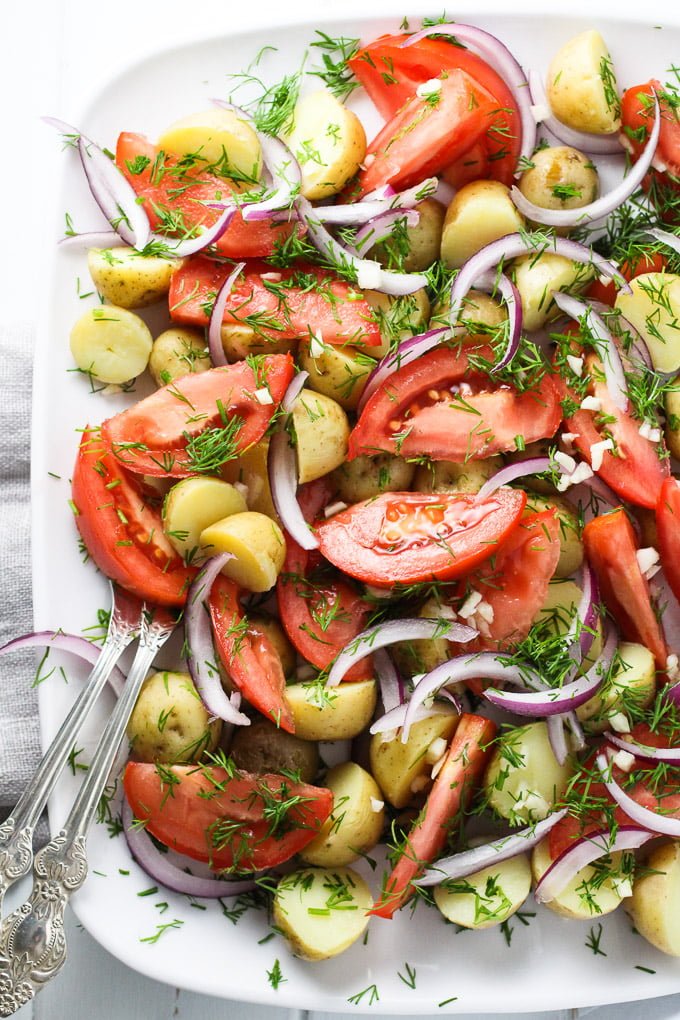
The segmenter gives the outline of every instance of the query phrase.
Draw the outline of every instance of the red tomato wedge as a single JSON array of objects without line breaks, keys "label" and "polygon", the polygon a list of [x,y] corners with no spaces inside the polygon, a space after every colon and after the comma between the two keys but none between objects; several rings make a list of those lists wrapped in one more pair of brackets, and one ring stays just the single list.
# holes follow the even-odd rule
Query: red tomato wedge
[{"label": "red tomato wedge", "polygon": [[656,510],[656,519],[659,549],[662,565],[669,584],[676,598],[680,599],[680,488],[677,481],[673,478],[668,478],[663,484]]},{"label": "red tomato wedge", "polygon": [[[295,268],[276,269],[261,262],[250,262],[237,280],[227,300],[223,322],[249,324],[259,338],[274,341],[319,336],[324,342],[372,347],[382,342],[379,325],[363,293],[350,284],[337,279],[333,274],[316,266],[301,264]],[[234,266],[200,255],[188,259],[173,275],[169,293],[169,311],[174,321],[198,327],[206,326],[218,290],[232,271]]]},{"label": "red tomato wedge", "polygon": [[659,623],[652,607],[648,583],[641,571],[636,556],[637,548],[635,533],[622,507],[612,512],[594,519],[584,526],[583,540],[587,557],[597,576],[604,602],[626,639],[645,645],[653,653],[658,669],[666,669],[667,648]]},{"label": "red tomato wedge", "polygon": [[680,123],[676,101],[670,101],[659,80],[652,79],[646,83],[629,88],[623,95],[621,105],[622,133],[630,148],[633,161],[638,159],[646,143],[654,118],[654,93],[659,96],[661,115],[661,128],[654,161],[667,168],[662,170],[653,167],[646,176],[642,186],[649,192],[652,204],[660,209],[662,219],[675,224],[678,219],[678,202],[680,198]]},{"label": "red tomato wedge", "polygon": [[160,513],[146,502],[135,477],[128,474],[97,431],[85,430],[80,443],[72,480],[72,497],[77,528],[91,557],[102,573],[142,599],[168,606],[182,606],[186,600],[187,589],[196,573],[195,569],[187,567],[164,535]]},{"label": "red tomato wedge", "polygon": [[424,808],[415,824],[409,833],[397,862],[385,883],[381,898],[369,913],[390,919],[396,910],[407,902],[413,891],[412,883],[426,865],[434,861],[453,832],[458,820],[457,816],[470,798],[481,779],[489,757],[497,727],[492,721],[477,715],[463,714],[456,729],[444,763],[436,778]]},{"label": "red tomato wedge", "polygon": [[390,492],[352,506],[319,525],[317,535],[321,552],[332,563],[354,578],[378,586],[460,577],[497,552],[517,526],[526,502],[526,493],[503,487],[483,501],[471,494]]},{"label": "red tomato wedge", "polygon": [[[601,465],[596,472],[618,496],[636,505],[649,508],[656,507],[663,483],[669,474],[669,460],[660,458],[657,452],[660,443],[653,444],[639,433],[640,422],[616,406],[612,399],[605,381],[601,364],[592,354],[585,358],[586,370],[590,377],[589,393],[601,401],[601,411],[579,410],[565,419],[566,430],[575,435],[574,444],[587,463],[591,463],[591,447],[609,436],[615,441],[615,452],[604,451]],[[563,380],[555,376],[556,386],[564,399],[574,398]],[[605,422],[601,427],[599,421]]]},{"label": "red tomato wedge", "polygon": [[163,844],[178,852],[207,863],[215,870],[252,871],[273,867],[290,859],[313,839],[332,810],[333,798],[331,790],[294,782],[282,775],[268,774],[257,776],[235,770],[205,766],[163,766],[161,774],[153,764],[129,762],[125,770],[124,789],[135,818],[145,822],[145,829]]},{"label": "red tomato wedge", "polygon": [[461,158],[444,172],[446,177],[455,187],[477,178],[495,179],[511,185],[521,146],[521,127],[517,105],[509,88],[496,71],[480,57],[468,50],[445,40],[426,38],[405,48],[401,45],[409,36],[403,34],[381,37],[359,50],[349,62],[349,66],[366,90],[382,116],[387,120],[391,119],[416,92],[419,85],[438,77],[445,71],[463,70],[496,99],[496,111],[480,141],[465,152]]},{"label": "red tomato wedge", "polygon": [[357,192],[362,195],[385,185],[398,189],[416,185],[426,177],[435,174],[456,161],[487,132],[498,109],[498,102],[490,92],[463,70],[453,69],[440,75],[441,88],[433,100],[413,95],[387,123],[368,147],[364,170],[358,175]]},{"label": "red tomato wedge", "polygon": [[[149,475],[181,478],[197,473],[217,474],[222,463],[233,459],[262,438],[293,376],[293,362],[289,355],[276,354],[185,376],[169,384],[102,424],[102,434],[124,466],[131,471]],[[266,387],[273,403],[260,403],[255,393]]]},{"label": "red tomato wedge", "polygon": [[[618,271],[629,281],[642,274],[661,272],[666,269],[668,262],[667,258],[659,253],[653,252],[638,252],[631,261],[627,260],[622,263]],[[617,285],[612,281],[607,282],[602,279],[596,279],[590,284],[585,292],[588,298],[605,303],[613,307],[618,293]]]},{"label": "red tomato wedge", "polygon": [[[488,376],[472,369],[467,352],[438,348],[394,373],[369,398],[349,439],[349,460],[360,455],[388,452],[408,458],[426,455],[433,460],[468,461],[515,449],[518,435],[527,443],[554,436],[563,414],[551,376],[545,375],[537,388],[520,393],[511,386],[495,384]],[[494,359],[490,348],[478,348],[474,353],[485,361]]]},{"label": "red tomato wedge", "polygon": [[250,629],[238,602],[238,588],[235,583],[220,574],[212,586],[208,600],[208,605],[213,627],[214,643],[220,659],[228,675],[247,701],[268,719],[287,732],[294,733],[295,729],[293,717],[284,695],[286,683],[280,657],[269,638],[264,633]]},{"label": "red tomato wedge", "polygon": [[[182,229],[212,225],[220,217],[220,210],[209,208],[203,203],[225,200],[235,189],[230,179],[203,172],[199,164],[192,167],[191,162],[180,163],[178,158],[160,152],[145,136],[124,131],[119,136],[116,149],[116,163],[140,198],[154,230],[182,235]],[[286,223],[275,223],[268,219],[246,222],[238,211],[229,227],[214,245],[221,255],[232,258],[253,258],[271,255],[299,226]]]}]

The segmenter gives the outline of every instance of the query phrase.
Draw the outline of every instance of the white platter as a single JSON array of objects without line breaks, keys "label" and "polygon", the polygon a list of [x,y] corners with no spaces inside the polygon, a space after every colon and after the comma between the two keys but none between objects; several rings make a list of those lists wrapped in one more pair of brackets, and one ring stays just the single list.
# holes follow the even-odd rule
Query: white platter
[{"label": "white platter", "polygon": [[[88,842],[92,876],[72,903],[81,921],[104,947],[132,967],[156,979],[212,995],[276,1005],[334,1011],[418,1014],[440,1012],[526,1012],[638,999],[680,991],[680,962],[663,956],[634,934],[623,912],[603,920],[602,948],[607,956],[596,955],[585,945],[592,924],[568,922],[540,908],[527,926],[516,921],[510,948],[498,930],[459,934],[436,913],[419,907],[412,916],[408,909],[392,922],[373,920],[367,945],[357,945],[338,959],[312,965],[292,958],[279,935],[259,945],[270,930],[264,912],[246,911],[235,927],[214,904],[203,911],[165,890],[149,896],[137,895],[153,884],[130,860],[123,838],[110,839],[104,826],[96,826]],[[34,598],[36,626],[78,631],[96,622],[96,609],[107,606],[107,585],[90,564],[83,565],[69,504],[69,480],[78,438],[75,430],[112,414],[131,399],[91,394],[85,378],[69,371],[68,335],[72,323],[94,299],[78,297],[90,289],[83,253],[61,250],[55,254],[48,305],[37,348],[34,396],[33,477]],[[329,19],[321,13],[303,26],[292,10],[285,15],[287,24],[230,37],[227,24],[209,38],[150,55],[111,80],[83,113],[78,124],[99,141],[112,146],[120,129],[139,130],[153,137],[171,120],[206,105],[211,96],[226,94],[226,73],[241,71],[263,46],[275,44],[279,51],[268,54],[261,71],[274,81],[295,67],[318,26],[332,35],[360,36],[365,40],[398,28],[403,11],[392,17]],[[496,32],[526,65],[543,70],[551,54],[573,34],[590,26],[600,27],[611,47],[621,87],[664,74],[680,55],[680,13],[645,14],[638,5],[558,0],[546,12],[527,0],[509,6],[501,0],[457,3],[454,15]],[[59,214],[68,209],[78,230],[101,224],[72,152],[63,154]],[[69,686],[56,673],[39,688],[43,742],[50,741],[84,675],[65,660]],[[77,781],[68,775],[49,805],[54,831],[65,816]],[[409,3],[411,25],[419,26],[418,14],[440,14],[440,7]],[[86,761],[101,721],[101,715],[78,743]],[[168,929],[155,945],[139,942],[176,918],[182,926]],[[266,978],[278,958],[284,982],[275,991]],[[412,990],[398,977],[407,963],[417,971],[416,987]],[[347,1000],[375,984],[380,999],[371,1003],[369,992],[355,1005]],[[361,103],[369,128],[378,124]]]}]

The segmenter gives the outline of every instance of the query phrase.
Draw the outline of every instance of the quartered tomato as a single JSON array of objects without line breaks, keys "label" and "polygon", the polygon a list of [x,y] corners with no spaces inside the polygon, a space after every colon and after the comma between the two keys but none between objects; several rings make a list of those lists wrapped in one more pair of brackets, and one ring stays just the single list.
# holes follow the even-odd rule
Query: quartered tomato
[{"label": "quartered tomato", "polygon": [[292,734],[295,730],[293,716],[284,696],[286,683],[280,657],[267,635],[248,626],[247,618],[242,613],[238,599],[238,588],[234,582],[220,574],[211,588],[208,604],[213,627],[214,643],[221,662],[233,683],[249,703],[280,728]]},{"label": "quartered tomato", "polygon": [[72,495],[76,525],[90,555],[102,573],[139,597],[161,605],[180,606],[185,603],[187,590],[196,572],[185,565],[164,534],[160,513],[147,503],[135,477],[127,472],[97,431],[86,430],[82,437],[72,479]]},{"label": "quartered tomato", "polygon": [[[195,473],[217,474],[222,463],[233,459],[262,438],[293,376],[293,362],[289,355],[264,356],[186,376],[169,384],[102,424],[102,434],[122,464],[131,471],[153,476],[185,477]],[[257,399],[256,391],[267,389],[273,402],[263,404]]]},{"label": "quartered tomato", "polygon": [[521,145],[521,126],[516,102],[506,83],[487,62],[469,50],[442,39],[426,38],[406,47],[402,45],[409,37],[404,34],[381,37],[360,50],[349,62],[349,66],[366,90],[382,116],[387,120],[391,119],[416,92],[419,85],[438,77],[445,71],[460,69],[468,74],[496,99],[496,110],[480,140],[469,148],[459,160],[444,170],[444,176],[456,187],[475,179],[495,179],[509,185],[512,181]]},{"label": "quartered tomato", "polygon": [[333,798],[330,790],[292,781],[285,776],[273,774],[253,775],[233,769],[205,766],[164,766],[161,773],[154,764],[129,762],[125,770],[124,789],[135,818],[145,822],[145,829],[163,844],[178,852],[207,863],[215,870],[252,871],[273,867],[290,859],[313,839],[332,810]]},{"label": "quartered tomato", "polygon": [[650,194],[653,204],[661,207],[662,219],[677,223],[680,198],[680,123],[677,104],[669,101],[660,82],[653,79],[645,83],[629,88],[623,95],[621,104],[622,134],[630,150],[633,161],[637,160],[643,150],[654,120],[654,95],[658,95],[661,112],[661,128],[654,162],[666,169],[652,168],[647,175],[643,185]]},{"label": "quartered tomato", "polygon": [[[202,225],[208,227],[219,218],[221,211],[206,207],[205,202],[225,201],[235,188],[229,179],[202,171],[199,165],[192,166],[190,162],[180,163],[179,158],[162,153],[143,135],[123,131],[118,139],[116,150],[116,163],[140,198],[153,228],[161,233],[180,236],[189,229]],[[278,223],[268,219],[245,222],[238,211],[226,231],[214,245],[225,257],[248,258],[268,256],[296,230],[300,229],[297,224]]]},{"label": "quartered tomato", "polygon": [[318,527],[317,534],[321,551],[327,559],[352,577],[376,586],[460,577],[494,554],[509,537],[518,523],[526,502],[526,493],[503,487],[483,501],[471,494],[389,492],[355,505],[335,515]]},{"label": "quartered tomato", "polygon": [[649,587],[640,569],[636,555],[637,549],[635,533],[622,507],[612,512],[594,519],[584,526],[583,540],[587,557],[597,576],[604,603],[626,639],[645,645],[653,653],[658,669],[666,669],[667,649],[663,634],[651,603]]},{"label": "quartered tomato", "polygon": [[[249,262],[235,283],[227,300],[223,322],[249,324],[257,336],[274,341],[315,336],[330,344],[343,343],[371,347],[382,343],[379,325],[363,293],[350,284],[336,278],[328,271],[312,265],[300,264],[293,268],[275,269],[262,262]],[[208,324],[210,312],[218,291],[233,269],[231,264],[200,255],[186,260],[173,275],[169,293],[169,311],[174,321],[202,328]]]},{"label": "quartered tomato", "polygon": [[[494,383],[487,375],[471,368],[468,352],[438,348],[392,374],[368,400],[349,439],[349,460],[359,455],[389,452],[406,458],[427,456],[431,459],[464,462],[516,449],[518,436],[526,443],[554,436],[562,415],[557,391],[550,376],[546,375],[537,387],[520,393],[510,385]],[[475,349],[475,355],[486,362],[493,361],[493,353],[489,347]]]},{"label": "quartered tomato", "polygon": [[[624,261],[619,268],[619,272],[629,281],[640,275],[651,273],[661,272],[666,269],[668,262],[666,257],[656,252],[639,252],[630,260]],[[618,292],[616,284],[612,281],[606,281],[602,279],[595,279],[588,287],[585,293],[589,299],[607,304],[614,307]]]},{"label": "quartered tomato", "polygon": [[659,550],[665,575],[676,598],[680,600],[680,487],[674,478],[667,478],[662,487],[656,509],[656,519]]}]

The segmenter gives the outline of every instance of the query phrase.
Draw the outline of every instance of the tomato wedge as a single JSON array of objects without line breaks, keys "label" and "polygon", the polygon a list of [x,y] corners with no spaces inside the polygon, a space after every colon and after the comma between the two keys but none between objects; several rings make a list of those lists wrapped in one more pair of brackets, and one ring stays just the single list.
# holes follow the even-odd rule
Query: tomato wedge
[{"label": "tomato wedge", "polygon": [[85,430],[80,443],[72,480],[72,497],[77,528],[94,562],[105,575],[142,599],[167,606],[180,606],[185,603],[187,590],[196,572],[185,565],[165,536],[159,512],[146,502],[135,477],[127,473],[97,430]]},{"label": "tomato wedge", "polygon": [[386,882],[380,899],[369,913],[389,919],[410,897],[413,890],[412,883],[426,865],[433,861],[445,845],[456,824],[458,815],[473,793],[476,785],[480,782],[491,751],[497,727],[492,721],[477,715],[463,714],[456,729],[444,763],[436,778],[424,808],[408,836],[398,860]]},{"label": "tomato wedge", "polygon": [[[363,293],[351,285],[334,277],[332,273],[312,265],[300,264],[293,268],[275,270],[264,262],[249,262],[235,284],[227,301],[223,322],[248,324],[264,342],[303,338],[314,334],[331,344],[349,344],[370,347],[383,343],[379,325]],[[199,254],[187,260],[173,275],[169,293],[169,308],[171,317],[178,322],[202,328],[207,325],[216,294],[234,266]]]},{"label": "tomato wedge", "polygon": [[636,556],[637,548],[635,533],[622,507],[592,520],[584,527],[583,540],[587,557],[597,576],[605,605],[616,621],[622,633],[628,640],[641,643],[651,651],[660,670],[665,670],[668,652],[661,628],[652,607],[648,583],[640,569]]},{"label": "tomato wedge", "polygon": [[622,133],[628,143],[633,161],[638,159],[647,141],[654,118],[654,94],[658,95],[661,114],[661,126],[654,162],[662,165],[667,169],[661,170],[652,166],[643,183],[644,190],[648,191],[653,205],[660,209],[662,219],[672,223],[677,222],[680,197],[680,123],[676,101],[670,98],[659,81],[651,78],[648,82],[629,88],[623,95],[621,105]]},{"label": "tomato wedge", "polygon": [[422,98],[416,94],[389,120],[368,147],[364,170],[357,177],[357,191],[360,196],[386,184],[398,189],[416,185],[426,177],[435,174],[460,158],[489,128],[498,110],[498,103],[494,96],[465,71],[454,69],[442,73],[438,78],[440,88],[433,98]]},{"label": "tomato wedge", "polygon": [[[642,251],[635,254],[631,260],[626,260],[619,266],[619,271],[628,282],[642,274],[661,272],[667,268],[669,259],[657,252],[646,252]],[[589,299],[607,304],[613,307],[616,301],[618,290],[615,282],[597,279],[590,283],[585,293]]]},{"label": "tomato wedge", "polygon": [[[170,383],[102,424],[102,434],[127,470],[153,476],[184,477],[197,473],[217,474],[222,464],[233,459],[262,438],[293,376],[293,362],[289,355],[275,354],[256,358],[197,374],[190,374]],[[257,398],[256,391],[267,389],[273,403],[261,403]]]},{"label": "tomato wedge", "polygon": [[676,598],[680,599],[680,488],[677,481],[673,478],[668,478],[663,484],[656,510],[656,516],[659,550],[665,575]]},{"label": "tomato wedge", "polygon": [[[219,219],[220,211],[207,207],[204,202],[224,201],[236,189],[230,179],[207,173],[198,166],[192,167],[190,161],[180,162],[178,158],[162,153],[143,135],[123,131],[119,136],[116,149],[116,163],[140,198],[154,229],[160,232],[180,233],[200,225],[208,227]],[[268,256],[296,230],[301,230],[298,225],[287,223],[275,223],[268,219],[246,222],[238,211],[226,231],[214,245],[223,256],[234,258],[251,258]]]},{"label": "tomato wedge", "polygon": [[247,701],[268,719],[287,732],[294,733],[295,729],[293,717],[284,695],[286,683],[280,657],[267,635],[249,628],[247,618],[242,614],[238,599],[238,586],[220,574],[211,588],[208,605],[213,626],[214,643],[220,659],[228,675]]},{"label": "tomato wedge", "polygon": [[503,488],[482,501],[470,494],[389,492],[350,507],[319,525],[317,533],[321,552],[329,561],[354,578],[378,586],[460,577],[497,552],[517,526],[526,502],[526,494],[519,490]]},{"label": "tomato wedge", "polygon": [[145,822],[146,830],[163,844],[178,852],[207,863],[215,870],[252,871],[275,866],[289,860],[313,839],[332,810],[333,798],[331,790],[294,782],[282,775],[268,774],[256,776],[233,769],[205,766],[163,766],[161,771],[153,764],[129,762],[124,773],[124,789],[135,818]]},{"label": "tomato wedge", "polygon": [[[518,437],[523,437],[525,443],[554,436],[562,415],[557,391],[550,376],[544,376],[537,388],[519,392],[508,384],[497,385],[486,375],[473,369],[467,352],[438,348],[394,373],[369,398],[349,439],[349,460],[359,455],[387,452],[408,458],[426,455],[433,460],[468,461],[515,449]],[[477,348],[475,354],[485,361],[494,360],[491,348]]]},{"label": "tomato wedge", "polygon": [[521,126],[516,102],[506,83],[488,63],[469,50],[443,39],[425,38],[404,48],[407,34],[380,37],[361,49],[347,62],[385,120],[392,118],[416,92],[418,86],[456,68],[465,72],[495,97],[497,108],[489,126],[476,145],[467,150],[459,160],[445,170],[445,178],[458,187],[468,181],[481,178],[498,180],[508,185],[512,183],[521,145]]}]

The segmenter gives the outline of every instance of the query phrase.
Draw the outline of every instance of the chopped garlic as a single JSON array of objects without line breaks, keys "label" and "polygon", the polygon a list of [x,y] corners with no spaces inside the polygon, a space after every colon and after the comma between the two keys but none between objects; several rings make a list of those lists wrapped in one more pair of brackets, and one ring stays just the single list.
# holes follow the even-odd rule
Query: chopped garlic
[{"label": "chopped garlic", "polygon": [[241,482],[237,481],[232,483],[234,488],[241,494],[246,501],[247,504],[249,495],[249,490],[247,485]]},{"label": "chopped garlic", "polygon": [[322,333],[318,332],[312,334],[309,347],[309,353],[312,358],[317,358],[321,356],[325,349],[325,345],[323,341]]},{"label": "chopped garlic", "polygon": [[336,501],[336,502],[327,506],[324,510],[324,514],[325,518],[329,518],[342,511],[348,508],[348,504],[344,502],[340,501]]},{"label": "chopped garlic", "polygon": [[576,376],[581,377],[583,373],[584,365],[584,358],[571,355],[567,355],[567,362],[572,371]]},{"label": "chopped garlic", "polygon": [[437,737],[432,741],[427,749],[425,756],[425,759],[428,764],[435,764],[445,752],[447,747],[447,743],[445,739],[441,737]]},{"label": "chopped garlic", "polygon": [[610,727],[616,732],[621,733],[630,733],[630,724],[628,719],[623,712],[613,713],[609,718]]},{"label": "chopped garlic", "polygon": [[416,777],[411,783],[410,788],[413,793],[417,793],[422,791],[424,789],[429,785],[430,780],[429,776],[425,775],[421,775]]},{"label": "chopped garlic", "polygon": [[632,895],[633,889],[632,883],[630,877],[618,877],[612,876],[612,887],[622,899],[628,898]]},{"label": "chopped garlic", "polygon": [[383,810],[384,806],[384,801],[373,797],[370,798],[371,809],[374,813],[378,813]]},{"label": "chopped garlic", "polygon": [[576,460],[568,454],[558,450],[554,455],[554,460],[563,471],[570,475],[576,470],[577,464]]},{"label": "chopped garlic", "polygon": [[477,617],[489,624],[494,622],[494,610],[491,604],[483,600],[483,601],[479,603],[476,613]]},{"label": "chopped garlic", "polygon": [[378,599],[387,599],[391,598],[392,593],[390,589],[379,588],[371,585],[365,584],[365,593],[371,598]]},{"label": "chopped garlic", "polygon": [[514,805],[515,810],[527,808],[530,817],[539,820],[547,817],[551,809],[549,803],[539,794],[525,787],[521,791]]},{"label": "chopped garlic", "polygon": [[282,281],[282,273],[272,271],[273,272],[262,273],[260,279],[266,281],[277,283]]},{"label": "chopped garlic", "polygon": [[654,576],[660,568],[659,557],[658,551],[653,547],[645,547],[636,551],[636,556],[639,567],[644,576],[648,579]]},{"label": "chopped garlic", "polygon": [[602,411],[602,401],[598,398],[590,395],[585,397],[581,403],[580,407],[585,410],[590,410],[596,412]]},{"label": "chopped garlic", "polygon": [[562,443],[563,443],[568,453],[572,453],[574,449],[574,441],[579,438],[580,434],[574,433],[564,432],[561,436]]},{"label": "chopped garlic", "polygon": [[439,617],[445,619],[450,620],[454,620],[457,618],[457,614],[452,606],[447,605],[443,605],[439,607],[438,612]]},{"label": "chopped garlic", "polygon": [[539,124],[549,118],[551,111],[547,104],[534,104],[529,108],[536,124]]},{"label": "chopped garlic", "polygon": [[472,591],[458,611],[461,618],[466,619],[474,615],[478,606],[482,601],[482,594],[476,591]]},{"label": "chopped garlic", "polygon": [[577,485],[592,477],[594,473],[589,465],[585,461],[578,464],[575,470],[570,474],[562,475],[556,485],[557,491],[563,492],[573,485]]},{"label": "chopped garlic", "polygon": [[441,92],[442,84],[441,80],[437,78],[433,78],[418,85],[416,92],[417,96],[422,99],[437,95]]},{"label": "chopped garlic", "polygon": [[256,399],[260,404],[265,405],[269,405],[274,403],[274,401],[269,390],[265,387],[254,390],[254,395]]},{"label": "chopped garlic", "polygon": [[362,289],[366,289],[375,290],[380,288],[382,281],[382,269],[379,263],[370,260],[360,259],[355,264],[357,271],[357,285]]},{"label": "chopped garlic", "polygon": [[605,451],[614,451],[614,445],[612,439],[606,439],[592,444],[590,449],[591,461],[591,467],[595,472],[601,468]]},{"label": "chopped garlic", "polygon": [[635,762],[635,756],[630,752],[623,750],[619,750],[612,758],[613,763],[620,769],[625,772],[630,772]]},{"label": "chopped garlic", "polygon": [[443,754],[439,759],[433,766],[431,772],[431,778],[433,781],[441,770],[447,758],[447,754]]},{"label": "chopped garlic", "polygon": [[654,443],[658,443],[661,439],[661,429],[654,427],[648,422],[643,422],[639,428],[639,434],[644,438]]}]

